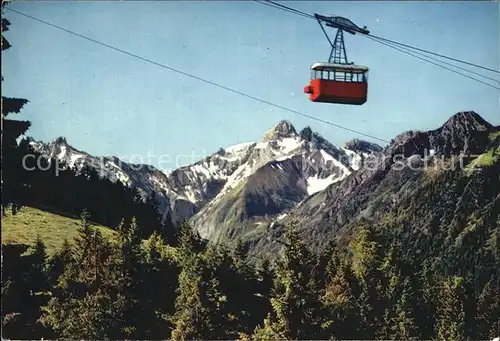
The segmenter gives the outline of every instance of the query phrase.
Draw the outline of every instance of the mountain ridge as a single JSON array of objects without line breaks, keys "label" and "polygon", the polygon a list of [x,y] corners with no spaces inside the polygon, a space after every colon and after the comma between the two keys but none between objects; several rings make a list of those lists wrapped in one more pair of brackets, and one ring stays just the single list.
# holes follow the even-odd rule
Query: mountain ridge
[{"label": "mountain ridge", "polygon": [[[360,169],[342,181],[331,185],[323,191],[310,196],[291,211],[287,217],[270,222],[268,235],[252,242],[256,249],[269,249],[269,241],[279,238],[285,225],[294,222],[299,226],[305,239],[318,248],[331,237],[350,233],[359,221],[364,219],[380,224],[386,219],[398,219],[405,211],[419,217],[419,210],[428,207],[428,213],[434,215],[449,210],[449,216],[457,213],[464,204],[461,198],[471,193],[465,192],[466,184],[475,181],[492,183],[498,194],[489,194],[487,202],[491,205],[499,205],[500,172],[496,172],[500,167],[500,127],[491,125],[474,112],[459,112],[437,129],[425,132],[419,131],[411,131],[400,134],[387,146]],[[421,220],[403,221],[403,225],[412,226],[415,230],[424,229],[431,229],[429,219],[421,217]],[[422,201],[420,206],[406,207],[407,203],[417,201],[419,197],[426,197],[430,191],[440,192],[439,196],[427,202]],[[462,184],[456,190],[456,197],[446,193],[458,183]],[[483,193],[482,189],[476,187],[477,193]],[[479,212],[483,208],[478,206],[474,209]],[[429,207],[429,203],[435,203],[436,207]],[[452,210],[450,204],[455,205]]]},{"label": "mountain ridge", "polygon": [[[58,137],[46,143],[27,138],[28,142],[35,150],[58,160],[65,167],[78,168],[86,165],[96,168],[102,176],[114,181],[119,181],[128,186],[136,187],[144,197],[155,194],[162,214],[175,222],[192,217],[207,205],[222,198],[225,192],[230,191],[262,167],[275,167],[274,161],[280,163],[291,157],[297,165],[299,161],[298,156],[309,151],[311,159],[320,164],[327,158],[331,165],[336,158],[343,159],[336,165],[343,170],[342,174],[335,173],[340,177],[354,170],[361,157],[354,152],[347,149],[335,146],[306,126],[299,134],[290,121],[282,120],[264,133],[261,139],[256,142],[241,143],[224,148],[194,163],[166,172],[149,165],[136,165],[125,162],[114,156],[93,156],[70,145],[65,137]],[[316,190],[320,190],[329,183],[335,180],[329,172],[315,172]],[[306,166],[323,170],[324,165],[317,167]],[[256,180],[251,179],[250,184],[255,183]],[[303,160],[306,165],[308,160]]]},{"label": "mountain ridge", "polygon": [[[494,165],[498,160],[499,127],[492,126],[476,112],[458,112],[436,129],[427,131],[409,130],[398,135],[385,147],[358,139],[349,140],[341,147],[332,144],[308,126],[298,132],[290,121],[282,120],[264,133],[259,141],[242,143],[224,148],[194,163],[165,173],[151,166],[138,170],[114,157],[95,158],[105,166],[101,173],[109,178],[122,181],[128,185],[137,187],[146,195],[156,194],[162,214],[177,223],[186,219],[202,237],[214,242],[241,239],[254,248],[254,252],[270,249],[270,243],[280,237],[284,225],[297,220],[311,243],[318,246],[333,236],[346,234],[359,219],[377,220],[398,208],[413,193],[420,191],[428,179],[447,175],[447,170],[418,169],[426,165],[437,166],[465,161],[469,168],[456,176],[458,180],[470,175],[471,169],[480,171],[485,161],[477,160],[483,153]],[[31,142],[33,146],[70,164],[80,164],[92,156],[71,147],[65,138],[58,138],[46,144]],[[76,157],[79,152],[83,161]]]}]

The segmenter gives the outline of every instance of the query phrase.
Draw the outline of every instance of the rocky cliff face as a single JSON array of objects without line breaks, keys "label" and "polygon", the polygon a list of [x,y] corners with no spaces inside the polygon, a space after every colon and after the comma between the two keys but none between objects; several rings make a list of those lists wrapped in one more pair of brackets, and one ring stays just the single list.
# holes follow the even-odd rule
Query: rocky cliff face
[{"label": "rocky cliff face", "polygon": [[280,246],[272,242],[280,237],[285,225],[295,220],[305,240],[315,247],[321,247],[332,238],[341,239],[352,231],[360,220],[366,219],[381,225],[392,222],[395,228],[404,227],[413,231],[430,231],[437,228],[446,229],[470,215],[480,216],[500,211],[500,128],[491,125],[474,112],[458,113],[436,130],[425,132],[406,132],[396,137],[391,144],[370,158],[353,174],[304,200],[283,219],[275,220],[268,225],[266,233],[250,242],[256,252],[270,251]]},{"label": "rocky cliff face", "polygon": [[289,121],[282,121],[265,133],[260,141],[240,144],[223,149],[198,162],[166,173],[147,165],[134,165],[125,163],[114,157],[95,157],[71,147],[63,137],[46,144],[30,141],[34,148],[56,158],[69,167],[77,167],[84,164],[97,166],[103,176],[140,189],[145,196],[155,193],[165,216],[169,215],[175,220],[188,219],[201,236],[213,241],[231,241],[242,239],[250,245],[252,252],[274,252],[285,226],[295,220],[307,243],[319,248],[332,238],[345,238],[363,218],[381,226],[389,223],[414,231],[431,231],[435,229],[447,229],[455,223],[458,230],[465,228],[462,221],[471,215],[479,216],[500,210],[498,206],[500,145],[500,129],[491,125],[474,112],[461,112],[453,116],[440,127],[431,131],[408,131],[397,136],[384,148],[366,141],[354,140],[348,142],[342,147],[337,147],[307,127],[298,132]]},{"label": "rocky cliff face", "polygon": [[[54,158],[64,167],[79,168],[85,165],[96,168],[103,177],[137,188],[145,196],[155,194],[162,213],[175,221],[192,218],[193,223],[203,236],[210,238],[219,233],[226,235],[235,233],[236,229],[230,222],[240,222],[272,217],[292,208],[305,197],[322,190],[329,185],[344,178],[359,167],[362,156],[351,150],[334,146],[318,134],[305,127],[299,134],[289,121],[282,121],[266,132],[260,141],[239,144],[220,150],[206,158],[195,163],[169,172],[163,172],[150,165],[135,165],[124,162],[115,157],[96,157],[72,147],[65,138],[61,137],[47,143],[29,140],[30,145],[37,151]],[[228,226],[221,228],[213,226],[223,224]]]}]

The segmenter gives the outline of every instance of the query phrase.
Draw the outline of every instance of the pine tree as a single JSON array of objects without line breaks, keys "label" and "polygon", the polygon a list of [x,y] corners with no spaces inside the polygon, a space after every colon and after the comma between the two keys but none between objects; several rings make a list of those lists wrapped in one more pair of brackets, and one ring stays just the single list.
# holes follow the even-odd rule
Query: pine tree
[{"label": "pine tree", "polygon": [[170,319],[174,326],[171,337],[174,340],[196,340],[209,337],[211,326],[209,320],[210,311],[204,304],[202,294],[202,287],[207,284],[204,281],[204,264],[202,254],[201,241],[198,235],[193,232],[189,224],[183,222],[180,227],[180,234],[178,252],[178,259],[180,268],[178,294],[175,303],[175,312]]},{"label": "pine tree", "polygon": [[155,232],[147,239],[145,246],[145,266],[146,270],[144,274],[144,291],[141,295],[141,305],[145,318],[143,318],[141,323],[144,334],[143,339],[155,340],[162,339],[171,334],[172,325],[168,317],[173,315],[175,306],[174,305],[178,284],[177,280],[179,273],[179,269],[173,256],[159,233]]},{"label": "pine tree", "polygon": [[92,227],[93,227],[91,220],[90,222],[91,216],[87,210],[83,210],[80,216],[81,222],[76,231],[75,244],[77,247],[75,250],[75,260],[77,263],[82,261],[86,259],[90,250],[95,231]]},{"label": "pine tree", "polygon": [[245,246],[241,239],[237,239],[236,246],[234,250],[232,255],[235,267],[238,272],[245,275],[251,274],[252,270],[248,263],[247,255],[247,251]]},{"label": "pine tree", "polygon": [[379,304],[384,310],[384,317],[383,322],[378,329],[377,334],[381,339],[407,338],[414,334],[415,327],[409,302],[412,298],[412,287],[410,286],[409,279],[403,277],[401,268],[403,267],[403,258],[400,252],[402,246],[393,241],[379,269],[382,275],[382,291],[380,291]]},{"label": "pine tree", "polygon": [[355,288],[353,288],[353,284],[356,280],[351,271],[350,265],[347,262],[347,260],[339,260],[333,256],[332,261],[329,265],[329,279],[326,285],[325,291],[322,298],[326,320],[323,325],[326,336],[333,337],[337,339],[351,339],[357,337],[357,330],[359,327],[359,321],[357,308],[355,304]]},{"label": "pine tree", "polygon": [[436,330],[438,340],[466,340],[466,312],[464,308],[465,294],[465,285],[463,277],[449,277],[442,283],[438,308],[438,317]]},{"label": "pine tree", "polygon": [[439,296],[438,281],[436,277],[436,273],[432,268],[428,259],[423,265],[415,281],[419,290],[419,294],[416,298],[415,308],[415,319],[420,331],[420,336],[424,339],[430,339],[435,337],[435,326],[438,314],[437,309],[438,298]]},{"label": "pine tree", "polygon": [[[18,145],[17,139],[25,133],[32,124],[28,121],[22,121],[5,118],[11,114],[19,114],[24,105],[28,103],[28,99],[6,97],[2,96],[2,152],[1,156],[2,174],[2,215],[5,215],[5,210],[8,205],[12,205],[12,214],[16,214],[18,210],[23,204],[23,197],[22,190],[23,176],[25,173],[22,162],[23,156],[29,152]],[[3,15],[3,8],[7,2],[2,2],[2,33],[1,37],[2,53],[11,47],[10,43],[5,38],[3,34],[9,30],[10,23]]]},{"label": "pine tree", "polygon": [[142,324],[145,319],[152,318],[152,316],[147,316],[141,311],[140,306],[141,295],[145,294],[146,289],[144,286],[144,270],[142,261],[144,257],[141,246],[142,241],[137,223],[134,216],[128,225],[122,221],[118,228],[118,245],[119,249],[118,256],[118,265],[120,270],[119,288],[120,294],[124,296],[123,317],[123,323],[122,330],[125,336],[138,339],[145,336],[140,333],[143,332]]},{"label": "pine tree", "polygon": [[[43,270],[43,266],[40,261],[44,258],[44,248],[43,243],[39,243],[30,249],[27,245],[2,245],[2,336],[13,339],[34,339],[42,336],[47,337],[51,337],[50,333],[42,328],[37,322],[40,315],[40,306],[45,301],[46,297],[38,294],[43,288],[45,280]],[[38,284],[35,279],[41,280],[39,289]]]},{"label": "pine tree", "polygon": [[360,322],[361,324],[359,337],[371,339],[375,338],[377,330],[382,323],[384,313],[383,296],[383,275],[380,269],[383,259],[383,254],[379,236],[372,225],[368,222],[363,222],[360,229],[355,238],[351,241],[350,246],[353,253],[352,260],[352,266],[353,272],[360,283],[361,291],[357,299],[360,312]]},{"label": "pine tree", "polygon": [[493,278],[485,284],[479,296],[477,306],[477,311],[474,324],[476,332],[476,339],[487,339],[489,340],[499,336],[500,330],[500,295],[499,284],[495,278]]},{"label": "pine tree", "polygon": [[399,297],[395,304],[394,315],[386,324],[389,328],[389,338],[392,340],[415,340],[418,335],[418,329],[414,318],[413,309],[415,301],[415,291],[411,279],[405,278],[402,284]]},{"label": "pine tree", "polygon": [[277,266],[275,287],[270,301],[273,308],[273,314],[266,320],[263,326],[255,331],[253,337],[257,338],[268,336],[291,339],[304,338],[316,338],[321,329],[321,324],[319,311],[320,307],[319,300],[312,288],[310,275],[313,268],[314,260],[310,252],[301,241],[294,225],[290,225],[285,232],[284,253],[284,261]]},{"label": "pine tree", "polygon": [[65,239],[62,244],[61,248],[50,258],[49,263],[48,269],[49,277],[49,281],[52,286],[57,286],[58,281],[60,276],[65,272],[66,268],[69,264],[73,263],[73,249],[71,245],[67,239]]},{"label": "pine tree", "polygon": [[[272,267],[271,262],[268,258],[264,258],[260,264],[260,266],[257,271],[258,278],[260,283],[258,293],[259,291],[260,295],[268,300],[270,296],[273,285],[274,279],[274,273]],[[266,312],[263,316],[267,316]]]},{"label": "pine tree", "polygon": [[117,250],[110,242],[103,237],[99,230],[90,226],[88,215],[84,211],[75,244],[75,257],[71,258],[72,262],[66,265],[63,273],[59,278],[58,285],[52,292],[52,297],[46,306],[42,307],[43,313],[41,321],[44,325],[52,328],[60,338],[108,339],[106,338],[123,339],[124,335],[122,331],[126,302],[119,283],[120,265],[117,261]]},{"label": "pine tree", "polygon": [[43,241],[41,239],[39,234],[36,237],[35,245],[28,251],[29,253],[28,257],[31,264],[31,267],[27,277],[27,282],[33,294],[37,292],[45,291],[49,289],[48,277],[46,267],[47,262],[47,258],[46,247]]}]

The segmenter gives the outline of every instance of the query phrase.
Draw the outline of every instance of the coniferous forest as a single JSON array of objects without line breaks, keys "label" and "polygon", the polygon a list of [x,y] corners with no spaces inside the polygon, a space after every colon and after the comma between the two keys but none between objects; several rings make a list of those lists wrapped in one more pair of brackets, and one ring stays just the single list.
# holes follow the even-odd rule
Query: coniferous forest
[{"label": "coniferous forest", "polygon": [[[419,255],[404,236],[374,230],[368,222],[361,223],[348,249],[333,243],[320,254],[313,253],[301,241],[293,225],[287,229],[283,245],[283,256],[278,262],[247,256],[243,242],[232,248],[207,244],[194,233],[188,224],[182,224],[176,248],[171,247],[155,232],[146,240],[142,240],[139,232],[141,228],[134,219],[128,224],[119,225],[116,239],[108,240],[89,223],[89,214],[83,213],[75,242],[66,242],[58,252],[48,258],[42,240],[29,249],[15,245],[4,246],[2,293],[3,336],[14,339],[54,338],[83,339],[172,339],[178,340],[223,339],[259,340],[264,339],[381,339],[490,340],[498,335],[500,261],[497,249],[499,239],[498,228],[476,243],[468,255],[438,248],[431,248]],[[455,263],[443,262],[443,257],[456,259]]]},{"label": "coniferous forest", "polygon": [[[175,229],[169,221],[163,223],[153,198],[142,200],[136,191],[100,177],[94,169],[83,169],[78,175],[71,170],[60,171],[57,177],[54,171],[28,172],[20,167],[23,156],[33,152],[28,145],[15,142],[30,128],[30,122],[6,119],[9,114],[18,114],[28,101],[24,99],[3,97],[2,156],[2,208],[15,214],[25,206],[47,207],[54,212],[80,217],[76,239],[65,241],[59,250],[49,255],[43,240],[38,239],[34,245],[13,244],[2,246],[2,337],[10,339],[60,339],[229,340],[323,339],[458,340],[490,340],[500,335],[500,220],[498,205],[490,210],[492,214],[470,221],[464,238],[449,238],[455,232],[445,229],[433,231],[431,238],[388,223],[382,227],[369,220],[359,220],[345,243],[332,242],[323,250],[310,249],[301,238],[296,225],[290,224],[285,230],[279,255],[270,259],[248,253],[248,245],[239,240],[236,245],[212,244],[200,238],[186,222]],[[112,238],[104,235],[95,224],[107,225],[115,232]],[[8,31],[10,23],[2,17],[2,32]],[[11,46],[2,35],[2,51]]]}]

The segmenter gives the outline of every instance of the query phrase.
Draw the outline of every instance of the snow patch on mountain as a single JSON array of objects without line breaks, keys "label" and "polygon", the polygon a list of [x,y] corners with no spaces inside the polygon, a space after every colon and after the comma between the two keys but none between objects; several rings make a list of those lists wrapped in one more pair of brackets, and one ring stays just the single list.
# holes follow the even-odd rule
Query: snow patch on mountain
[{"label": "snow patch on mountain", "polygon": [[320,178],[316,175],[307,179],[307,191],[309,195],[311,195],[321,191],[325,189],[329,186],[334,183],[342,180],[346,176],[336,176],[336,174],[333,174],[325,178]]},{"label": "snow patch on mountain", "polygon": [[238,154],[247,150],[253,145],[256,143],[252,142],[245,142],[247,143],[242,143],[231,146],[225,149],[226,152],[232,154]]},{"label": "snow patch on mountain", "polygon": [[301,147],[304,143],[304,142],[300,137],[296,136],[297,137],[290,137],[277,140],[279,148],[280,148],[279,151],[284,154],[288,155],[292,153]]},{"label": "snow patch on mountain", "polygon": [[344,178],[359,168],[361,157],[357,152],[348,149],[336,147],[308,128],[298,134],[290,122],[282,121],[265,133],[260,141],[241,143],[221,149],[217,152],[195,163],[172,170],[163,171],[149,165],[135,165],[127,163],[115,157],[96,157],[72,147],[62,136],[46,143],[29,139],[30,145],[37,151],[56,159],[62,164],[74,169],[80,169],[85,166],[94,167],[100,175],[112,181],[119,181],[127,186],[136,187],[144,196],[154,194],[159,202],[160,210],[164,215],[169,214],[175,220],[189,218],[204,208],[226,199],[227,194],[243,184],[245,180],[270,163],[284,176],[291,176],[290,160],[293,160],[304,173],[296,186],[307,188],[307,193],[311,195]]}]

